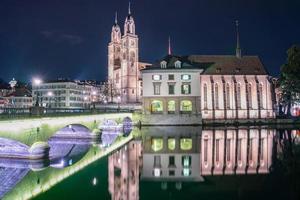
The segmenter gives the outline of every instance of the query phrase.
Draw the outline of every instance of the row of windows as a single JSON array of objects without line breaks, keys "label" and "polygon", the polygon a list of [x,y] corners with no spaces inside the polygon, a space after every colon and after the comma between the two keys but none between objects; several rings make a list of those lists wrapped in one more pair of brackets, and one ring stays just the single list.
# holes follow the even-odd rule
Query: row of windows
[{"label": "row of windows", "polygon": [[[232,90],[234,94],[234,89],[230,87],[230,83],[227,83],[225,89],[225,103],[224,101],[225,108],[230,109],[232,106],[231,101],[232,103],[230,92]],[[215,109],[219,109],[219,103],[220,99],[219,90],[219,85],[215,82],[213,89],[213,97]],[[248,107],[250,109],[252,109],[252,88],[251,84],[247,84],[247,87],[245,88],[246,96]],[[241,97],[242,99],[241,92],[241,86],[238,82],[236,90],[236,104],[237,108],[241,109]],[[263,108],[263,88],[262,84],[259,84],[258,89],[257,96],[258,94],[259,106],[261,108]],[[208,93],[207,84],[204,84],[203,88],[204,98],[204,109],[208,109]]]},{"label": "row of windows", "polygon": [[[185,74],[181,75],[181,80],[184,81],[190,81],[191,79],[191,75],[189,74]],[[152,80],[157,81],[163,80],[162,79],[162,75],[156,74],[154,75],[152,75]],[[168,80],[175,80],[175,78],[174,74],[168,74]]]},{"label": "row of windows", "polygon": [[[164,142],[163,138],[153,138],[151,141],[151,149],[155,152],[161,151],[164,147]],[[179,142],[180,144],[180,149],[185,151],[190,150],[191,150],[193,145],[192,140],[191,138],[181,138]],[[174,138],[168,138],[167,143],[168,150],[173,151],[175,150],[176,146],[176,139]]]},{"label": "row of windows", "polygon": [[[231,157],[232,155],[231,153],[233,149],[232,148],[232,144],[233,140],[231,139],[226,139],[226,149],[225,153],[226,157],[226,161],[228,162],[232,161],[233,158]],[[222,141],[220,140],[222,139],[216,139],[215,142],[215,160],[216,162],[220,162],[220,159],[222,159],[221,155],[220,155],[223,150],[223,147],[221,150],[220,146]],[[248,156],[249,161],[253,161],[254,160],[253,151],[254,150],[253,148],[255,140],[252,137],[249,141],[249,145]],[[238,139],[237,142],[237,160],[241,162],[242,160],[242,139]],[[208,162],[208,150],[209,146],[208,143],[208,139],[204,139],[204,162]],[[260,149],[259,158],[260,160],[264,160],[264,139],[260,139]]]},{"label": "row of windows", "polygon": [[32,99],[28,98],[13,98],[15,99],[10,99],[10,102],[13,103],[31,103],[32,101]]},{"label": "row of windows", "polygon": [[[162,113],[164,110],[163,102],[159,100],[153,100],[151,103],[151,113]],[[181,112],[185,112],[189,113],[192,112],[192,102],[188,100],[184,100],[180,102],[180,110]],[[167,110],[169,114],[171,114],[175,113],[176,109],[176,105],[175,100],[169,100],[167,104]]]},{"label": "row of windows", "polygon": [[[185,94],[186,95],[191,94],[191,85],[187,83],[185,83],[181,85],[181,94]],[[160,95],[161,93],[161,84],[160,82],[158,83],[153,83],[154,91],[154,95]],[[175,93],[175,84],[173,83],[169,83],[168,86],[168,94],[170,95],[174,95]]]}]

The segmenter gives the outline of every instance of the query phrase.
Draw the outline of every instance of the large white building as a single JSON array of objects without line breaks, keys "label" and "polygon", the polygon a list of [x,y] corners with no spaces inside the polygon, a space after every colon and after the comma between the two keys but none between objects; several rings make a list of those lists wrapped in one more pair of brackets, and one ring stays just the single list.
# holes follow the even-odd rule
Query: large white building
[{"label": "large white building", "polygon": [[40,106],[42,106],[49,108],[90,108],[92,103],[97,100],[100,93],[100,88],[81,82],[66,80],[60,80],[45,82],[32,86],[32,90],[33,104],[36,104],[37,101]]},{"label": "large white building", "polygon": [[[139,62],[139,46],[138,48],[139,40],[138,36],[136,33],[135,28],[135,24],[129,5],[128,14],[125,20],[123,34],[119,25],[118,24],[117,16],[116,14],[115,22],[112,28],[111,37],[111,41],[108,46],[108,80],[114,90],[116,90],[113,99],[109,100],[115,102],[120,101],[123,103],[133,103],[140,102],[142,93],[140,70],[145,67],[146,63]],[[117,97],[121,97],[119,101]]]},{"label": "large white building", "polygon": [[169,115],[170,118],[172,114],[192,114],[203,117],[201,119],[250,119],[271,118],[275,117],[274,110],[273,87],[266,70],[258,56],[242,56],[239,44],[239,39],[237,39],[236,55],[198,55],[180,56],[168,55],[151,66],[148,66],[142,70],[143,92],[143,106],[145,114],[158,114]]}]

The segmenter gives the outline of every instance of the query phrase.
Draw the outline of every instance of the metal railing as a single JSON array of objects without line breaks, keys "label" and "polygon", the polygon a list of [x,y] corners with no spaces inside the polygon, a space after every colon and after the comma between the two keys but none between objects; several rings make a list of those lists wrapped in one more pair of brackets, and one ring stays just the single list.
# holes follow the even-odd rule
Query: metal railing
[{"label": "metal railing", "polygon": [[42,108],[42,112],[38,115],[32,114],[32,112],[30,108],[0,108],[0,120],[13,119],[35,118],[40,117],[53,117],[66,116],[87,115],[95,114],[110,113],[131,113],[140,111],[133,108],[115,107],[102,107],[100,108]]}]

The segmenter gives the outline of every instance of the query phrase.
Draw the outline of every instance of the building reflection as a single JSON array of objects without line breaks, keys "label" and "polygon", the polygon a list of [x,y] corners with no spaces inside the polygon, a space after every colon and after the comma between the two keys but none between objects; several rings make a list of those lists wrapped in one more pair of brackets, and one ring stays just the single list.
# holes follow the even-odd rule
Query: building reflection
[{"label": "building reflection", "polygon": [[109,160],[108,165],[109,192],[110,192],[112,200],[120,200],[118,199],[127,200],[135,200],[139,199],[139,177],[142,161],[142,141],[132,141],[111,155],[108,159]]},{"label": "building reflection", "polygon": [[109,191],[113,199],[139,199],[139,178],[143,181],[154,181],[161,182],[161,188],[166,189],[169,183],[174,183],[177,189],[181,189],[183,182],[204,182],[206,177],[212,176],[223,175],[264,174],[269,173],[272,164],[273,142],[277,131],[272,129],[250,128],[212,129],[208,130],[195,127],[169,127],[165,128],[151,127],[142,130],[144,138],[140,141],[132,141],[109,157]]}]

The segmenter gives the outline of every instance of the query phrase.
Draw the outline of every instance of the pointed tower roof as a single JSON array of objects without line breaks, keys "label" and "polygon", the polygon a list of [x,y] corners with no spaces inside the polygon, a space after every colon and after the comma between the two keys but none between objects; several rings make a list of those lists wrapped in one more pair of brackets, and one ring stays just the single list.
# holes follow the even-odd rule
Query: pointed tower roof
[{"label": "pointed tower roof", "polygon": [[117,25],[118,24],[118,20],[117,11],[115,13],[115,25]]},{"label": "pointed tower roof", "polygon": [[239,22],[237,19],[235,23],[236,23],[236,56],[237,58],[241,58],[242,55],[241,54],[240,42],[239,29]]},{"label": "pointed tower roof", "polygon": [[171,47],[171,40],[169,35],[168,42],[168,55],[171,55],[172,54]]}]

